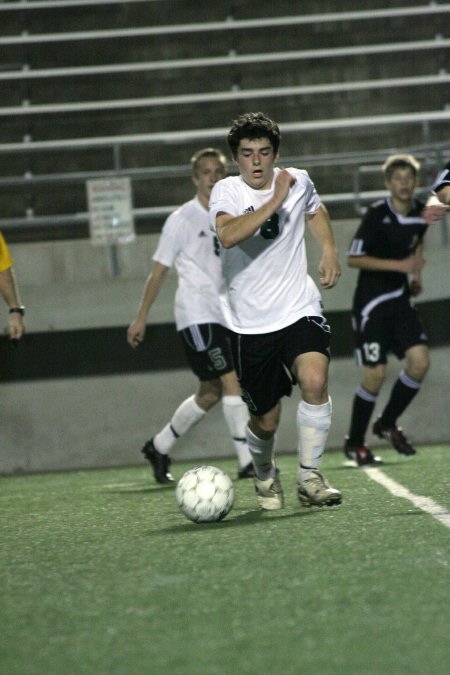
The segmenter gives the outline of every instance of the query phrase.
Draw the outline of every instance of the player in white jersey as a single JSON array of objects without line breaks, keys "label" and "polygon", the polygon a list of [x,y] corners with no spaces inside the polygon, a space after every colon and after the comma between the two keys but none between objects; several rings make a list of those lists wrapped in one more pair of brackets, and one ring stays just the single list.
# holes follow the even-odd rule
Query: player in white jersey
[{"label": "player in white jersey", "polygon": [[188,361],[199,382],[198,391],[180,404],[167,425],[144,445],[142,452],[152,465],[155,479],[160,483],[173,483],[174,479],[170,473],[170,451],[177,439],[202,419],[218,401],[222,400],[223,412],[239,461],[238,478],[252,477],[254,473],[251,455],[248,449],[245,434],[248,415],[233,365],[230,343],[233,334],[227,329],[221,310],[219,298],[219,287],[221,283],[221,267],[217,240],[209,229],[208,202],[213,185],[226,174],[226,159],[219,150],[206,148],[197,152],[191,160],[194,183],[197,189],[195,197],[169,216],[163,228],[157,249],[153,257],[154,265],[145,285],[144,292],[135,318],[128,328],[127,338],[130,345],[135,349],[145,337],[148,312],[156,298],[169,269],[174,265],[178,275],[178,286],[175,298],[175,315],[176,327],[182,339]]},{"label": "player in white jersey", "polygon": [[308,274],[304,238],[305,222],[322,248],[320,284],[326,289],[334,286],[341,272],[327,211],[321,203],[311,179],[304,170],[275,168],[281,138],[278,126],[263,113],[246,113],[235,121],[227,137],[233,159],[239,168],[240,175],[219,181],[213,188],[210,201],[211,224],[221,243],[222,267],[225,285],[222,295],[225,317],[230,328],[238,334],[234,343],[236,369],[250,414],[247,437],[255,468],[255,487],[260,506],[267,510],[283,508],[283,492],[274,458],[274,443],[281,412],[281,398],[291,393],[293,382],[298,382],[302,393],[297,415],[299,465],[297,479],[297,497],[305,506],[341,503],[341,493],[331,486],[318,469],[323,454],[331,420],[331,402],[327,389],[330,329],[322,313],[320,292]]},{"label": "player in white jersey", "polygon": [[431,194],[427,201],[423,214],[422,214],[428,224],[432,224],[450,211],[450,160],[443,169],[436,177],[431,188]]}]

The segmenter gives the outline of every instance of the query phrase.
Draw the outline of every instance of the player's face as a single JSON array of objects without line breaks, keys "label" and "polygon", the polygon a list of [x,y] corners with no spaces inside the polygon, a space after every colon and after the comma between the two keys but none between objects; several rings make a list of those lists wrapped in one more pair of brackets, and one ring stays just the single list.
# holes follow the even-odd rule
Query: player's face
[{"label": "player's face", "polygon": [[273,148],[268,138],[263,138],[256,139],[242,139],[238,146],[236,162],[239,167],[241,177],[243,178],[244,182],[254,189],[269,189],[272,183],[274,170],[274,164],[279,155],[275,156]]},{"label": "player's face", "polygon": [[214,157],[209,157],[207,156],[200,159],[195,177],[193,175],[193,181],[196,186],[199,197],[202,198],[208,202],[210,197],[211,191],[215,184],[225,176],[226,171],[222,164]]},{"label": "player's face", "polygon": [[390,179],[385,183],[387,188],[390,190],[392,199],[402,203],[410,202],[412,200],[417,181],[413,171],[409,168],[398,168],[394,170]]}]

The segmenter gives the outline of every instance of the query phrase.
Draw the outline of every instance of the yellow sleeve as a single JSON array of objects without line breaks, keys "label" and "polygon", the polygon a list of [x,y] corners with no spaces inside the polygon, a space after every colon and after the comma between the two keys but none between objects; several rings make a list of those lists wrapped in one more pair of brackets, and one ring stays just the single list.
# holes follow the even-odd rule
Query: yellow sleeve
[{"label": "yellow sleeve", "polygon": [[13,266],[13,261],[11,256],[7,245],[2,234],[0,232],[0,272],[5,270]]}]

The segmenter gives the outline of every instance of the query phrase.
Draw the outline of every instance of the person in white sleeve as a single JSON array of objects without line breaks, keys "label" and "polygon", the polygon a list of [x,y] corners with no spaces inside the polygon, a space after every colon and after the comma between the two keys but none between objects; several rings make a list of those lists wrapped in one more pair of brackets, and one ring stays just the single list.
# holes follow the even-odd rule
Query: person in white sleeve
[{"label": "person in white sleeve", "polygon": [[219,289],[221,282],[221,266],[217,240],[209,228],[208,203],[213,185],[226,175],[226,158],[218,149],[205,148],[195,153],[191,160],[193,181],[196,188],[196,195],[168,217],[164,225],[157,249],[153,256],[154,266],[147,279],[137,313],[127,332],[128,343],[135,349],[143,341],[147,326],[147,317],[169,269],[174,265],[178,275],[178,286],[175,298],[175,315],[176,327],[182,340],[189,365],[199,381],[198,391],[181,403],[163,429],[143,445],[142,452],[152,465],[154,477],[158,483],[173,483],[174,479],[170,471],[170,451],[178,439],[205,417],[206,413],[221,399],[225,419],[239,461],[238,478],[253,477],[254,470],[245,435],[248,414],[233,365],[230,344],[232,334],[226,326],[220,306]]},{"label": "person in white sleeve", "polygon": [[448,161],[444,168],[437,175],[431,187],[431,193],[426,203],[422,216],[429,226],[439,220],[450,211],[450,161]]},{"label": "person in white sleeve", "polygon": [[330,426],[332,406],[327,387],[329,358],[330,327],[322,313],[320,292],[308,273],[304,237],[306,223],[321,247],[320,283],[323,288],[333,288],[340,275],[340,267],[328,213],[306,171],[295,168],[276,168],[281,135],[278,125],[263,113],[245,113],[235,120],[227,138],[233,159],[239,168],[239,176],[231,176],[220,181],[213,188],[210,199],[210,223],[220,242],[224,284],[221,295],[225,317],[229,327],[238,337],[233,343],[236,370],[250,415],[247,438],[255,469],[255,484],[257,499],[262,509],[271,510],[283,508],[284,496],[274,454],[275,435],[280,419],[282,397],[291,394],[293,383],[299,383],[302,397],[297,410],[298,454],[297,495],[303,506],[339,504],[342,498],[340,491],[332,487],[319,470]]}]

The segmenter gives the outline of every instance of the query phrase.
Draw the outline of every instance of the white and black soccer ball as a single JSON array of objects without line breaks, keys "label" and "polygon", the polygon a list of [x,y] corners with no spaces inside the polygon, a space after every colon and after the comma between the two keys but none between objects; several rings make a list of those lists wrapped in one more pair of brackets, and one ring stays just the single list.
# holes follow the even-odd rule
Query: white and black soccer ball
[{"label": "white and black soccer ball", "polygon": [[214,466],[205,465],[194,468],[186,472],[179,481],[176,488],[176,499],[179,507],[186,517],[195,522],[217,522],[223,519],[230,511],[234,502],[234,486],[230,477],[222,470]]}]

